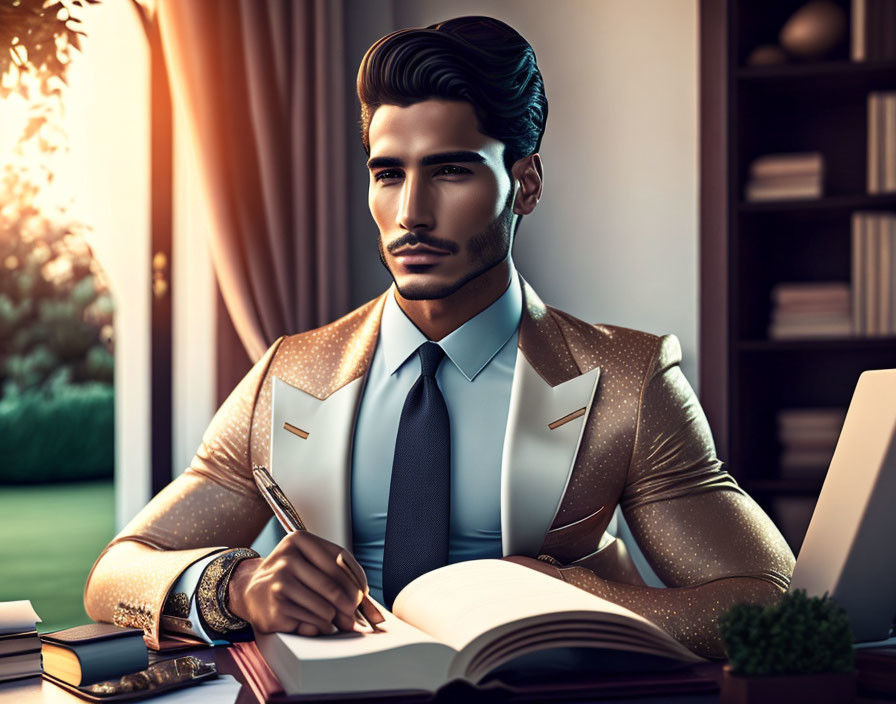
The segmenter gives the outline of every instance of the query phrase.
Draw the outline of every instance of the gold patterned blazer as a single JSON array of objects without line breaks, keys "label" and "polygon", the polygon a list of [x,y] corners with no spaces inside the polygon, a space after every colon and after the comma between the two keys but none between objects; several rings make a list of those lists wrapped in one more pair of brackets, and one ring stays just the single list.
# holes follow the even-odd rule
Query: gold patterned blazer
[{"label": "gold patterned blazer", "polygon": [[[624,328],[589,324],[545,305],[522,279],[524,303],[501,469],[501,522],[504,555],[549,555],[562,565],[562,579],[648,616],[694,650],[710,657],[723,655],[715,622],[722,610],[739,601],[772,602],[787,589],[794,564],[793,554],[769,518],[721,467],[703,411],[679,368],[680,348],[675,336],[660,337]],[[385,294],[326,327],[278,339],[235,389],[213,419],[189,468],[153,499],[104,550],[93,567],[85,589],[85,607],[93,620],[143,624],[150,646],[159,647],[161,611],[171,587],[189,564],[223,549],[249,546],[272,514],[253,485],[252,464],[268,465],[312,532],[351,548],[350,473],[354,423],[366,372],[373,356]],[[618,504],[639,546],[667,589],[645,587],[622,542],[604,532]]]}]

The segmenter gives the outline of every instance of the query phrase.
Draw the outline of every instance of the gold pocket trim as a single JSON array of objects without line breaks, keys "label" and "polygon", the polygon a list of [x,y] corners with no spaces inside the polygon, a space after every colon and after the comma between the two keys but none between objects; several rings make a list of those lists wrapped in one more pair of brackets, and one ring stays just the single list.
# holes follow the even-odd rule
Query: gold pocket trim
[{"label": "gold pocket trim", "polygon": [[567,415],[553,422],[548,425],[549,429],[553,430],[584,415],[586,411],[586,407],[584,407]]},{"label": "gold pocket trim", "polygon": [[303,439],[307,439],[309,437],[309,433],[285,421],[283,428],[288,431],[298,436]]}]

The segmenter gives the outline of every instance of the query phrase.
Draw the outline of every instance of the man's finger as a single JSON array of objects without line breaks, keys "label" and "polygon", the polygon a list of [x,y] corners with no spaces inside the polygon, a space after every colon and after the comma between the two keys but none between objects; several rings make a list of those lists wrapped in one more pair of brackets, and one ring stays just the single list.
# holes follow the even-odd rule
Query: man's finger
[{"label": "man's finger", "polygon": [[[359,588],[353,577],[337,564],[336,557],[339,553],[338,547],[309,534],[305,540],[297,540],[292,544],[300,552],[307,562],[316,567],[338,585],[347,598],[348,607],[344,608],[340,607],[344,611],[353,610],[360,601]],[[326,591],[321,593],[335,604],[339,598],[337,593]],[[337,548],[335,554],[332,548]]]},{"label": "man's finger", "polygon": [[306,608],[291,602],[278,604],[277,612],[271,615],[272,622],[270,626],[274,632],[298,632],[299,626],[303,624],[312,626],[317,632],[309,635],[314,635],[318,632],[329,632],[332,624]]},{"label": "man's finger", "polygon": [[337,607],[307,584],[299,573],[311,569],[307,565],[297,564],[293,561],[290,566],[292,570],[288,579],[284,581],[283,586],[278,595],[277,601],[282,605],[291,604],[309,611],[326,624],[331,624],[337,613]]},{"label": "man's finger", "polygon": [[379,610],[371,600],[367,598],[362,600],[359,608],[370,623],[377,624],[384,622],[385,618]]},{"label": "man's finger", "polygon": [[314,562],[295,560],[290,566],[292,574],[304,585],[313,591],[342,614],[352,614],[361,598],[361,593],[352,583],[346,575],[337,573],[336,580],[329,574],[321,570]]}]

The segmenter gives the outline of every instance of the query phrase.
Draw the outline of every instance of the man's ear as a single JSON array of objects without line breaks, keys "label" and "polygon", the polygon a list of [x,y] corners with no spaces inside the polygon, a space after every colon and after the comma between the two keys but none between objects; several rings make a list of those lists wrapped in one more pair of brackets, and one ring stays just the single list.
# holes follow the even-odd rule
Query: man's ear
[{"label": "man's ear", "polygon": [[519,183],[519,189],[514,200],[513,213],[521,215],[528,215],[534,210],[540,199],[543,188],[543,167],[539,153],[534,153],[517,160],[513,165],[511,171],[514,184]]}]

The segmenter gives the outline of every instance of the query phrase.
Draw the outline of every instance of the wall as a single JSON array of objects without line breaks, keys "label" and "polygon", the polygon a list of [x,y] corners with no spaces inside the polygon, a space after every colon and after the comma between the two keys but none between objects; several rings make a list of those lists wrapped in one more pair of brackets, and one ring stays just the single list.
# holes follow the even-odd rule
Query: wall
[{"label": "wall", "polygon": [[70,136],[72,174],[66,182],[72,185],[73,216],[92,227],[87,239],[108,276],[116,305],[115,326],[115,467],[116,529],[120,529],[149,499],[150,445],[150,338],[149,87],[149,61],[144,32],[131,3],[104,3],[89,7],[83,16],[90,36],[83,41],[83,55],[76,56],[69,73],[69,90],[66,97],[66,128]]},{"label": "wall", "polygon": [[[347,0],[347,91],[352,91],[360,58],[373,41],[394,28],[425,25],[454,16],[483,13],[504,20],[520,31],[535,49],[545,81],[550,110],[542,151],[546,173],[544,197],[535,213],[523,221],[515,251],[516,265],[545,301],[589,321],[616,324],[657,333],[676,333],[683,344],[685,376],[696,386],[697,344],[698,15],[695,0],[561,0],[549,3],[530,0]],[[356,119],[350,122],[351,187],[350,220],[354,304],[359,304],[379,293],[389,280],[377,260],[374,247],[375,227],[366,209],[367,179]]]}]

